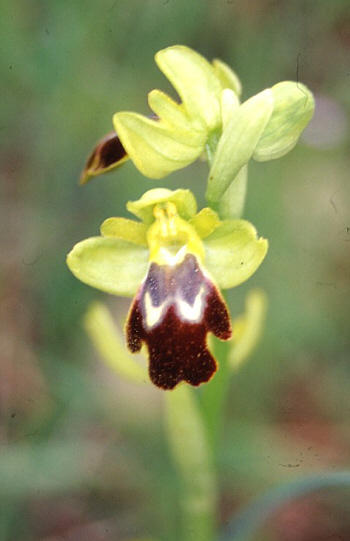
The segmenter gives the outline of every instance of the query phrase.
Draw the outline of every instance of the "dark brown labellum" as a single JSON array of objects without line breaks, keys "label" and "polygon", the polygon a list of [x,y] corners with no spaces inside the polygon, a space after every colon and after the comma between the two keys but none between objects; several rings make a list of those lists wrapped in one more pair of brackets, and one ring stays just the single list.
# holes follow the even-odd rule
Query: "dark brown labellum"
[{"label": "dark brown labellum", "polygon": [[215,285],[201,268],[194,254],[187,254],[181,263],[174,266],[151,263],[147,277],[137,293],[130,310],[126,326],[127,344],[131,352],[139,352],[144,342],[147,346],[149,355],[149,372],[152,383],[164,389],[173,389],[180,381],[185,381],[195,386],[208,381],[217,369],[216,361],[207,347],[207,334],[211,332],[220,339],[227,340],[231,337],[231,326],[229,313],[223,298]]}]

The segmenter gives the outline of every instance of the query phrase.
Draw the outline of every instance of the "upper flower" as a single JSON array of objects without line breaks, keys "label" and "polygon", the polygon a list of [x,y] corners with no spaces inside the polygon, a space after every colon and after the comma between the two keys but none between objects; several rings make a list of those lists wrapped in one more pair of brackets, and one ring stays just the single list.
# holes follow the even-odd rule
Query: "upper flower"
[{"label": "upper flower", "polygon": [[129,157],[145,176],[158,179],[190,164],[206,151],[211,163],[206,197],[210,203],[216,204],[244,165],[252,158],[262,161],[281,157],[292,149],[313,114],[314,106],[313,96],[305,86],[298,82],[283,82],[261,92],[240,105],[241,85],[235,73],[223,62],[216,59],[211,63],[199,54],[186,46],[173,46],[160,51],[155,56],[156,64],[174,86],[180,98],[180,104],[160,90],[150,91],[148,98],[149,105],[154,114],[148,117],[132,112],[119,112],[114,115],[113,122],[116,131],[99,142],[90,157],[81,179],[84,183],[92,176],[108,171],[124,162]]},{"label": "upper flower", "polygon": [[69,268],[81,280],[90,285],[117,295],[135,296],[128,317],[126,331],[128,348],[133,352],[140,351],[143,342],[147,345],[150,359],[150,377],[155,384],[169,390],[183,380],[195,385],[208,380],[216,369],[216,363],[207,346],[206,340],[208,331],[225,340],[231,337],[231,326],[228,310],[218,288],[232,288],[250,277],[259,266],[267,251],[267,240],[257,238],[255,229],[249,222],[242,220],[220,220],[215,212],[206,207],[197,214],[196,201],[189,190],[177,190],[155,189],[144,194],[140,200],[128,203],[127,208],[142,221],[136,221],[119,218],[108,218],[101,226],[101,236],[87,239],[77,244],[70,253],[67,260]]}]

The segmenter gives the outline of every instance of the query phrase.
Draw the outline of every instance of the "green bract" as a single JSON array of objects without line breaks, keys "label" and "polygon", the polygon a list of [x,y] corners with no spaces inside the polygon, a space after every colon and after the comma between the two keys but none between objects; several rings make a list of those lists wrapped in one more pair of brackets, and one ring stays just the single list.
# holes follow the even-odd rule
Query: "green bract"
[{"label": "green bract", "polygon": [[145,193],[141,199],[128,204],[128,209],[143,221],[139,222],[122,218],[110,218],[101,225],[102,236],[90,238],[78,243],[68,255],[67,264],[74,275],[84,283],[110,293],[122,296],[133,296],[146,276],[150,261],[149,243],[157,243],[155,224],[157,220],[153,213],[155,208],[159,209],[175,208],[177,212],[176,230],[173,234],[175,239],[187,237],[180,236],[186,234],[191,240],[191,251],[200,257],[204,254],[202,264],[215,280],[220,288],[230,288],[240,284],[254,273],[266,255],[268,245],[267,240],[257,237],[255,228],[246,220],[228,220],[220,221],[216,213],[210,209],[203,209],[196,215],[196,202],[190,190],[171,190],[156,189]]},{"label": "green bract", "polygon": [[314,110],[314,100],[312,95],[303,84],[291,82],[283,82],[254,96],[236,108],[232,107],[231,116],[227,122],[217,146],[212,165],[209,173],[206,197],[209,202],[214,205],[220,202],[225,192],[241,169],[252,157],[257,160],[264,161],[281,157],[294,147],[301,133],[310,120]]},{"label": "green bract", "polygon": [[273,98],[271,90],[267,89],[243,103],[232,115],[219,141],[209,174],[206,197],[209,202],[218,202],[224,193],[240,170],[251,158],[266,125],[271,115],[273,108]]},{"label": "green bract", "polygon": [[314,110],[314,99],[311,93],[303,84],[294,82],[281,82],[272,87],[271,90],[273,97],[273,111],[256,147],[253,156],[255,160],[262,161],[279,158],[289,152],[295,145],[301,133],[309,122],[312,117]]}]

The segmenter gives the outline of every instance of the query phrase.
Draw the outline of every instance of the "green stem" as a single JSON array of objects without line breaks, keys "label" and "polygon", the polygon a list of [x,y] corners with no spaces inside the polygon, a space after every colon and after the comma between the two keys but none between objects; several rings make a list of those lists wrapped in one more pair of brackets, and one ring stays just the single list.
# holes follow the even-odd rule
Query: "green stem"
[{"label": "green stem", "polygon": [[177,389],[166,393],[166,421],[168,437],[173,458],[182,486],[181,506],[183,519],[181,541],[212,541],[215,533],[215,519],[217,504],[217,493],[215,476],[213,471],[212,460],[208,438],[201,413],[193,389],[186,385],[180,385]]}]

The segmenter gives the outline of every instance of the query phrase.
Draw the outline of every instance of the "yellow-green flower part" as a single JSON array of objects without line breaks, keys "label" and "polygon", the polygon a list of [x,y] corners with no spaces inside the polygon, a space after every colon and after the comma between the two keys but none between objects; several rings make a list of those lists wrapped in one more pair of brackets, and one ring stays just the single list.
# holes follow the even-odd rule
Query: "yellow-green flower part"
[{"label": "yellow-green flower part", "polygon": [[197,206],[193,194],[188,190],[153,189],[145,193],[140,200],[128,203],[127,207],[140,221],[128,220],[124,218],[110,218],[101,225],[101,236],[87,239],[77,244],[69,254],[67,260],[68,266],[75,276],[89,285],[116,295],[135,296],[130,310],[126,327],[126,336],[129,349],[133,352],[139,351],[144,343],[147,347],[150,359],[149,373],[152,380],[160,388],[171,389],[183,380],[195,386],[210,379],[216,369],[216,363],[207,346],[207,334],[211,332],[224,341],[231,337],[231,325],[228,310],[219,289],[234,287],[249,278],[260,265],[267,251],[267,240],[257,237],[254,227],[245,220],[221,220],[213,210],[206,208],[197,213]]},{"label": "yellow-green flower part", "polygon": [[210,167],[206,196],[209,203],[215,208],[234,179],[251,158],[262,161],[279,158],[291,150],[295,145],[301,133],[312,117],[314,109],[314,100],[311,92],[301,82],[285,81],[277,84],[240,103],[241,84],[233,70],[219,59],[210,62],[201,55],[186,46],[177,45],[158,51],[154,57],[159,68],[173,85],[179,96],[179,103],[157,88],[148,94],[148,103],[152,113],[149,117],[135,112],[123,111],[115,113],[113,120],[115,131],[99,142],[90,156],[81,178],[82,184],[94,176],[108,171],[124,163],[129,157],[141,173],[150,178],[158,179],[189,165],[204,153],[209,157]]},{"label": "yellow-green flower part", "polygon": [[128,203],[126,208],[141,220],[138,221],[121,218],[108,218],[101,226],[101,235],[84,240],[75,245],[67,259],[68,266],[78,279],[91,286],[111,294],[130,297],[134,295],[147,272],[150,261],[150,247],[155,241],[160,222],[154,215],[154,209],[166,208],[170,202],[176,207],[177,213],[174,221],[176,234],[163,238],[168,242],[170,238],[175,242],[182,236],[191,240],[191,249],[198,255],[203,254],[201,258],[204,266],[214,279],[220,289],[232,288],[247,280],[257,269],[266,255],[268,244],[266,239],[258,238],[254,226],[246,220],[220,220],[218,216],[212,209],[206,208],[197,213],[197,203],[191,191],[182,189],[173,191],[163,188],[149,190],[137,201]]},{"label": "yellow-green flower part", "polygon": [[[241,90],[240,82],[236,74],[222,60],[216,59],[211,63],[198,53],[186,46],[176,45],[159,51],[154,57],[159,68],[174,86],[180,98],[180,104],[163,92],[156,89],[151,91],[148,96],[148,103],[153,114],[148,116],[126,111],[116,113],[113,118],[113,122],[115,130],[114,135],[110,134],[98,143],[90,156],[81,178],[81,182],[85,183],[92,177],[108,171],[124,162],[129,157],[144,175],[151,178],[162,178],[173,171],[183,168],[197,159],[203,152],[210,137],[221,132],[223,119],[232,107],[232,102],[237,103]],[[226,89],[225,100],[221,94]]]}]

